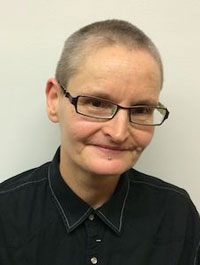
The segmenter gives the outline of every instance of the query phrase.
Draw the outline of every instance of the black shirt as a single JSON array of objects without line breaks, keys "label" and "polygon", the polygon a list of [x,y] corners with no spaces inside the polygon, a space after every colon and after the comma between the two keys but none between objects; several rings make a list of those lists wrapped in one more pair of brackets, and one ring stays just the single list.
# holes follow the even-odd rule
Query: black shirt
[{"label": "black shirt", "polygon": [[0,187],[0,265],[80,265],[84,264],[115,265],[199,265],[200,220],[197,212],[187,193],[181,189],[165,182],[132,169],[122,175],[112,198],[100,208],[94,210],[73,193],[63,180],[59,171],[59,149],[52,162],[47,163],[37,168],[23,173],[2,183]]}]

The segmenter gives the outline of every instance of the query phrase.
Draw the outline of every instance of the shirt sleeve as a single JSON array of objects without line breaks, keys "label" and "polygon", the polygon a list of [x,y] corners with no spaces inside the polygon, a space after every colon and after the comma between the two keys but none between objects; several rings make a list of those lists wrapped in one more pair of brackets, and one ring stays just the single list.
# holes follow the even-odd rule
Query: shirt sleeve
[{"label": "shirt sleeve", "polygon": [[190,200],[189,204],[187,218],[187,222],[185,234],[185,238],[180,258],[179,263],[179,265],[200,265],[200,216],[192,202]]},{"label": "shirt sleeve", "polygon": [[195,265],[200,265],[200,242],[197,247],[197,251],[195,259]]}]

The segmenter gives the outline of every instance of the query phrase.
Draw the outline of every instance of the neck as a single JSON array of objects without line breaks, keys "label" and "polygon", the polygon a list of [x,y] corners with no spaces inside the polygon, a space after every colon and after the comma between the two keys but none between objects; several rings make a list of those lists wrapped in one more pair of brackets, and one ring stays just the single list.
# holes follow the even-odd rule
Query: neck
[{"label": "neck", "polygon": [[64,180],[74,193],[93,208],[93,209],[97,209],[110,199],[115,190],[119,180],[120,176],[112,176],[98,175],[87,172],[83,170],[78,170],[67,164],[63,156],[61,151],[60,162],[60,173]]}]

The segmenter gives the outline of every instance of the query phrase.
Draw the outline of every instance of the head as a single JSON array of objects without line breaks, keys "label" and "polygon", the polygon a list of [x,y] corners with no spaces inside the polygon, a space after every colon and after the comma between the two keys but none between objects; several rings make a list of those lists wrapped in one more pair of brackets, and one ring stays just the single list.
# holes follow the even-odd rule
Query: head
[{"label": "head", "polygon": [[151,54],[157,63],[160,69],[161,85],[163,82],[163,68],[161,58],[159,52],[157,48],[148,36],[138,28],[132,24],[126,21],[118,20],[106,20],[104,21],[96,22],[82,28],[72,34],[66,41],[59,61],[58,62],[56,72],[56,79],[60,82],[67,87],[69,79],[79,71],[90,53],[95,52],[99,49],[107,47],[121,46],[131,50],[144,50]]},{"label": "head", "polygon": [[154,131],[154,127],[138,125],[130,123],[128,110],[121,108],[112,120],[99,120],[81,115],[76,112],[75,108],[65,96],[61,88],[60,83],[74,98],[80,95],[97,97],[110,100],[110,101],[123,107],[142,105],[158,106],[160,90],[162,86],[163,76],[162,63],[157,49],[150,39],[140,30],[131,24],[124,21],[112,20],[98,22],[85,27],[74,33],[66,42],[56,70],[56,78],[51,78],[47,83],[46,91],[47,99],[47,109],[48,115],[51,120],[60,124],[61,134],[61,163],[64,163],[69,172],[85,172],[89,174],[118,176],[133,166],[136,162],[142,152],[150,142]]}]

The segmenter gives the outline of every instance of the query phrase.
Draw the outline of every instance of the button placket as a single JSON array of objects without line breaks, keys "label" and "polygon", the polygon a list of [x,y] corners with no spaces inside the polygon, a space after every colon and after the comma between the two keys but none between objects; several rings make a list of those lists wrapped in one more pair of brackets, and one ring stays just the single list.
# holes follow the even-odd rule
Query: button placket
[{"label": "button placket", "polygon": [[98,261],[96,257],[92,257],[91,260],[92,265],[93,264],[97,264]]},{"label": "button placket", "polygon": [[104,232],[104,225],[95,213],[96,212],[94,212],[90,214],[85,222],[85,224],[87,235],[88,240],[87,241],[87,254],[88,264],[98,264],[100,263],[99,256],[101,254],[102,244],[102,240]]},{"label": "button placket", "polygon": [[90,214],[88,218],[89,218],[90,221],[93,221],[95,217],[94,214]]}]

